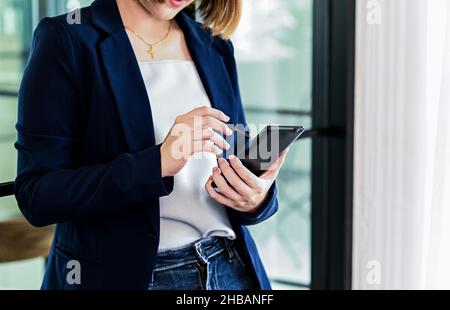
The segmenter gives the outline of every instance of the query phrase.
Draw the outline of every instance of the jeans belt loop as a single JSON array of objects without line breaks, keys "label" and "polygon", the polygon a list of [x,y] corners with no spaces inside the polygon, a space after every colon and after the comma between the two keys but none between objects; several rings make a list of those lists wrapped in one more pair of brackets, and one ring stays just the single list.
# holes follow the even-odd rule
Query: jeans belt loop
[{"label": "jeans belt loop", "polygon": [[154,267],[151,274],[150,286],[153,286],[154,284],[155,274]]},{"label": "jeans belt loop", "polygon": [[204,254],[201,246],[201,243],[196,243],[195,245],[195,249],[198,257],[202,263],[206,264],[208,263],[207,258]]},{"label": "jeans belt loop", "polygon": [[227,252],[228,252],[229,262],[232,263],[234,259],[235,252],[233,250],[233,244],[231,240],[225,239],[225,244]]}]

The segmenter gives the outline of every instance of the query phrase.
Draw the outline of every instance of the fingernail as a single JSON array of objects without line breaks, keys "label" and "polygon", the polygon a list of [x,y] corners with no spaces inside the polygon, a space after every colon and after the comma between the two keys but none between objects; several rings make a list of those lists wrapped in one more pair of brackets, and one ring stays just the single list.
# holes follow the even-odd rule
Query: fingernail
[{"label": "fingernail", "polygon": [[221,155],[223,152],[223,150],[222,150],[218,148],[217,148],[215,152],[217,156],[218,155]]},{"label": "fingernail", "polygon": [[225,162],[226,161],[222,158],[220,159],[219,160],[219,164],[224,164]]},{"label": "fingernail", "polygon": [[229,143],[225,142],[225,147],[227,150],[231,148],[231,145]]},{"label": "fingernail", "polygon": [[223,114],[225,121],[228,122],[230,121],[230,117],[225,114]]},{"label": "fingernail", "polygon": [[232,160],[236,160],[238,158],[234,155],[232,155],[228,157],[230,158],[228,159]]},{"label": "fingernail", "polygon": [[228,127],[226,127],[226,133],[229,137],[230,136],[233,134],[233,131]]}]

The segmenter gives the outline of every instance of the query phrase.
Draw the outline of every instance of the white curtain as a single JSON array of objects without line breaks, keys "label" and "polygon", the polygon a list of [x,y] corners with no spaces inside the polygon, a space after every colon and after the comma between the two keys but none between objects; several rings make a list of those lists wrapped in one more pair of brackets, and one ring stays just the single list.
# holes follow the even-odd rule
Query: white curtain
[{"label": "white curtain", "polygon": [[353,288],[358,289],[450,289],[450,0],[357,0],[357,29],[355,169],[353,255]]}]

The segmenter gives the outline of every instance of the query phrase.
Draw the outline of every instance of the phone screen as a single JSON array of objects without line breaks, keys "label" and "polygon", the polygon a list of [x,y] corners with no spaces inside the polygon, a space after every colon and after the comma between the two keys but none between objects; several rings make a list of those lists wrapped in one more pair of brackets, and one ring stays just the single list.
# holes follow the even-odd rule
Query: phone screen
[{"label": "phone screen", "polygon": [[[256,175],[260,176],[269,169],[272,164],[277,160],[283,151],[284,151],[302,135],[304,131],[304,128],[300,126],[267,126],[264,130],[259,133],[258,136],[248,141],[243,136],[242,139],[243,147],[237,147],[236,155],[249,170]],[[213,182],[212,187],[217,188],[216,184]]]},{"label": "phone screen", "polygon": [[244,151],[237,155],[248,169],[257,175],[260,175],[269,169],[271,165],[275,162],[284,151],[301,136],[304,131],[303,127],[297,126],[268,126],[256,137],[249,142],[248,146]]}]

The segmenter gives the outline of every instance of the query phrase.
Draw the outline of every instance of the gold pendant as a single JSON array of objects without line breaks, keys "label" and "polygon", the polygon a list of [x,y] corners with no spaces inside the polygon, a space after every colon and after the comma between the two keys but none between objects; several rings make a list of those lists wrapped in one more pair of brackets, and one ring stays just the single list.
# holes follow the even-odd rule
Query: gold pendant
[{"label": "gold pendant", "polygon": [[150,44],[149,49],[147,53],[150,55],[151,59],[154,59],[155,57],[155,51],[153,46],[151,45]]}]

